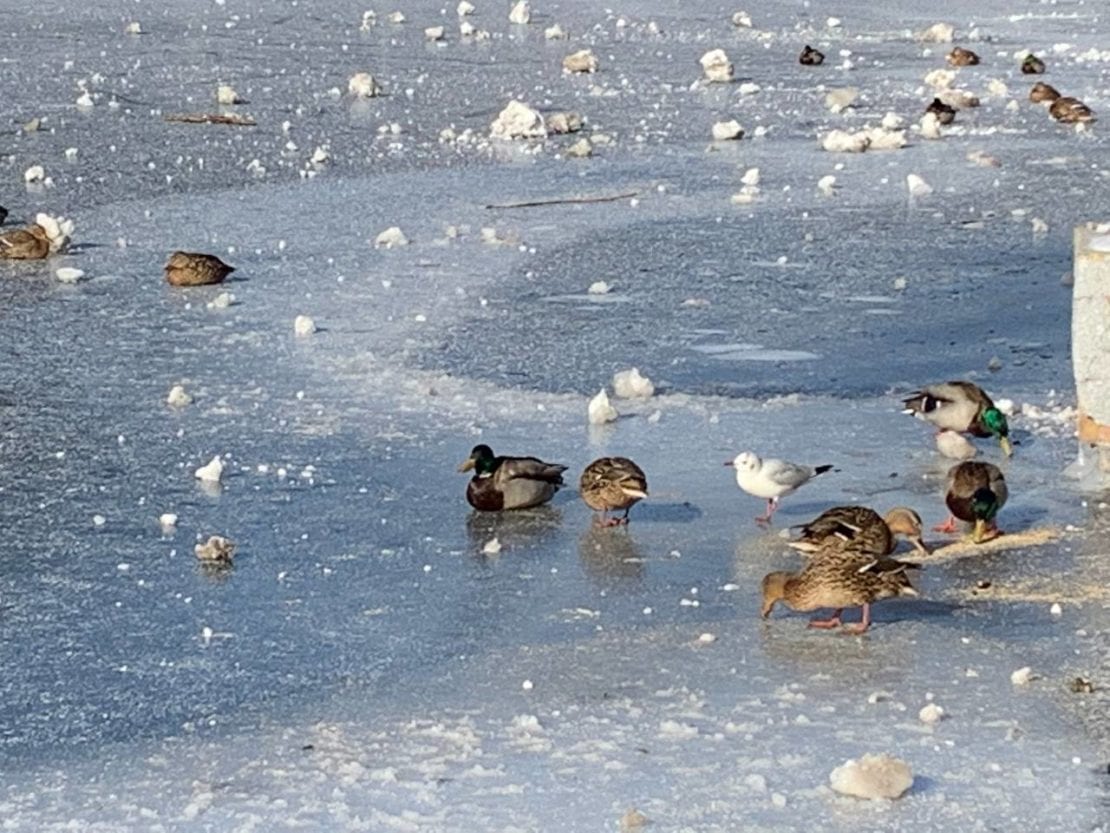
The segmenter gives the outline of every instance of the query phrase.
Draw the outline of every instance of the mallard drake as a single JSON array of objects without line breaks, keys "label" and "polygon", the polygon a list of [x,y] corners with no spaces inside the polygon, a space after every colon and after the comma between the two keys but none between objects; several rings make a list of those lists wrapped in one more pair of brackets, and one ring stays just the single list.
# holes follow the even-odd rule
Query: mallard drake
[{"label": "mallard drake", "polygon": [[1067,96],[1061,96],[1053,101],[1049,108],[1049,113],[1053,118],[1062,123],[1085,123],[1095,121],[1094,112],[1083,102],[1073,97]]},{"label": "mallard drake", "polygon": [[823,550],[821,555],[813,559],[799,572],[771,572],[762,581],[762,618],[768,618],[776,603],[782,601],[793,610],[805,612],[831,607],[834,611],[830,618],[810,620],[808,627],[830,629],[841,625],[841,613],[847,607],[862,607],[861,622],[845,627],[851,633],[863,633],[870,625],[870,606],[873,602],[890,597],[918,595],[905,573],[914,565],[883,557],[877,558],[849,550]]},{"label": "mallard drake", "polygon": [[802,65],[812,66],[821,65],[825,59],[825,54],[814,48],[806,44],[799,56],[799,63]]},{"label": "mallard drake", "polygon": [[474,447],[469,456],[457,469],[462,473],[473,469],[475,473],[469,482],[466,495],[471,506],[482,511],[494,511],[524,509],[540,505],[550,500],[564,483],[561,477],[567,466],[546,463],[534,457],[495,456],[489,446],[483,444]]},{"label": "mallard drake", "polygon": [[[602,513],[601,525],[612,525],[627,524],[630,508],[637,502],[647,496],[647,481],[644,472],[632,460],[622,457],[604,457],[593,461],[584,470],[580,479],[580,493],[583,500],[592,510]],[[622,518],[608,518],[609,511],[625,510]]]},{"label": "mallard drake", "polygon": [[754,496],[768,499],[766,514],[756,518],[757,522],[770,522],[776,510],[780,498],[790,494],[815,477],[833,469],[833,465],[823,465],[812,467],[797,464],[778,459],[763,460],[753,452],[744,452],[723,464],[734,468],[737,485],[744,491]]},{"label": "mallard drake", "polygon": [[929,422],[940,429],[972,434],[978,437],[997,436],[1002,449],[1008,457],[1013,454],[1007,419],[983,390],[973,383],[964,381],[950,381],[925,387],[903,400],[904,412]]},{"label": "mallard drake", "polygon": [[1030,90],[1029,98],[1031,102],[1036,103],[1052,102],[1060,98],[1061,94],[1056,89],[1050,85],[1042,82],[1036,82]]},{"label": "mallard drake", "polygon": [[50,241],[45,228],[36,222],[24,229],[16,229],[0,234],[0,258],[4,258],[16,260],[37,260],[46,258],[50,252]]},{"label": "mallard drake", "polygon": [[925,113],[933,113],[936,117],[939,124],[944,125],[951,124],[955,119],[957,110],[943,101],[939,98],[935,97],[926,109]]},{"label": "mallard drake", "polygon": [[995,524],[996,515],[1008,498],[1008,490],[1003,474],[998,467],[990,463],[967,461],[952,467],[948,473],[945,496],[945,501],[951,515],[945,524],[935,527],[936,531],[952,533],[956,531],[956,519],[974,524],[973,539],[976,544],[997,537],[1001,532]]},{"label": "mallard drake", "polygon": [[965,66],[977,65],[981,62],[979,56],[974,52],[968,49],[957,46],[950,51],[946,57],[947,62],[949,65],[962,67]]},{"label": "mallard drake", "polygon": [[1029,54],[1023,59],[1020,69],[1023,74],[1043,74],[1046,69],[1044,61],[1033,54]]},{"label": "mallard drake", "polygon": [[223,282],[228,275],[236,270],[213,255],[180,251],[175,251],[170,256],[165,266],[165,279],[171,286],[186,287],[218,284]]},{"label": "mallard drake", "polygon": [[922,539],[922,521],[917,513],[906,507],[895,507],[882,516],[865,506],[839,506],[827,510],[814,520],[801,526],[801,534],[797,539],[788,542],[788,546],[805,553],[847,549],[870,556],[886,556],[894,551],[898,536],[905,536],[919,552],[925,554],[929,552]]}]

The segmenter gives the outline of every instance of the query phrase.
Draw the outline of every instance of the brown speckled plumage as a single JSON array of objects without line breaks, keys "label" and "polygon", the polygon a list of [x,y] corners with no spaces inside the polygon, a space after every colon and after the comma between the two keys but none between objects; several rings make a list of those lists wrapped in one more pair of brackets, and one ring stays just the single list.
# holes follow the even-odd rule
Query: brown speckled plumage
[{"label": "brown speckled plumage", "polygon": [[802,526],[800,536],[788,545],[807,554],[848,549],[858,553],[873,556],[886,556],[894,551],[898,536],[905,536],[920,553],[929,553],[922,540],[922,522],[917,513],[906,507],[893,508],[883,516],[865,506],[840,506],[828,510],[812,521]]},{"label": "brown speckled plumage", "polygon": [[580,494],[585,503],[592,509],[604,514],[613,511],[625,510],[623,522],[627,522],[628,510],[637,502],[647,496],[647,481],[644,472],[632,461],[623,457],[603,457],[590,463],[583,472],[580,479]]},{"label": "brown speckled plumage", "polygon": [[221,284],[235,269],[215,256],[207,254],[175,251],[170,256],[165,266],[165,279],[171,286],[183,287]]},{"label": "brown speckled plumage", "polygon": [[799,573],[773,572],[763,578],[761,615],[766,619],[780,600],[796,611],[809,611],[831,607],[835,612],[829,620],[811,620],[810,627],[829,628],[841,625],[840,615],[844,608],[861,607],[863,612],[860,624],[847,627],[851,632],[862,633],[870,625],[870,604],[886,598],[918,595],[904,572],[914,566],[888,558],[877,558],[849,550],[828,550],[811,560]]},{"label": "brown speckled plumage", "polygon": [[31,225],[24,229],[16,229],[0,234],[0,257],[15,260],[36,260],[46,258],[50,252],[50,243],[45,229],[36,223]]}]

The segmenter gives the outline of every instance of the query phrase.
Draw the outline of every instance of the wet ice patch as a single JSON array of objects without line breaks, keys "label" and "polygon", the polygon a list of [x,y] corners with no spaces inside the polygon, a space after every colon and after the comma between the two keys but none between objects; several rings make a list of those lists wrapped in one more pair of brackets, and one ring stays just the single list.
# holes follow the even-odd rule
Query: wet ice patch
[{"label": "wet ice patch", "polygon": [[690,349],[719,361],[783,362],[806,361],[816,360],[821,357],[817,354],[809,351],[774,348],[767,348],[760,344],[746,343],[695,345]]}]

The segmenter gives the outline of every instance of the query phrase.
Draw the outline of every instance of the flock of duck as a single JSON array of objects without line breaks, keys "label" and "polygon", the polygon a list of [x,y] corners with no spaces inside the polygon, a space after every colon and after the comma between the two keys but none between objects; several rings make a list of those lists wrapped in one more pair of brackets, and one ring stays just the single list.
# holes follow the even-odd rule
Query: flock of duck
[{"label": "flock of duck", "polygon": [[[797,611],[834,610],[830,618],[810,620],[810,628],[839,628],[844,609],[859,607],[862,611],[859,623],[844,627],[848,633],[862,633],[870,627],[870,604],[886,598],[918,595],[906,573],[917,564],[892,558],[899,536],[908,539],[919,553],[928,555],[920,516],[910,508],[896,506],[883,516],[866,506],[836,506],[798,528],[801,533],[787,544],[807,557],[807,563],[799,572],[772,572],[763,578],[761,615],[766,619],[779,601]],[[465,492],[470,505],[483,513],[528,509],[550,501],[564,484],[565,466],[530,457],[497,456],[488,445],[477,445],[458,470],[474,472]],[[936,426],[939,438],[949,434],[997,438],[1006,457],[1013,454],[1006,417],[982,389],[969,381],[952,381],[925,387],[903,400],[905,411]],[[977,544],[1001,535],[995,519],[1009,492],[1002,471],[992,463],[964,459],[949,470],[944,492],[949,519],[934,531],[956,533],[958,520],[971,525],[970,539]],[[623,457],[602,457],[588,464],[579,478],[579,495],[595,514],[595,523],[608,526],[628,524],[631,507],[649,495],[646,474],[634,461]],[[739,489],[767,501],[766,512],[755,520],[762,525],[770,522],[781,499],[833,467],[827,464],[813,467],[776,459],[763,459],[747,450],[724,464],[733,468]]]}]

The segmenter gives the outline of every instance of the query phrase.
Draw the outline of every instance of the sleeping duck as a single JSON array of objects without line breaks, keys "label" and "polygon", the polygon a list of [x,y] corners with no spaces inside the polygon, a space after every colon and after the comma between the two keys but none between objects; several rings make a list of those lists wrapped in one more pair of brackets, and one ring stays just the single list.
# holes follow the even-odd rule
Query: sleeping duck
[{"label": "sleeping duck", "polygon": [[186,287],[219,284],[230,274],[235,271],[234,267],[225,263],[217,257],[210,254],[175,251],[170,256],[165,266],[165,279],[171,286]]},{"label": "sleeping duck", "polygon": [[36,223],[22,229],[16,229],[0,234],[0,258],[19,260],[38,260],[46,258],[50,252],[50,240],[44,227]]},{"label": "sleeping duck", "polygon": [[489,446],[482,444],[473,448],[469,456],[457,469],[461,472],[475,470],[467,488],[467,500],[474,508],[483,511],[496,511],[522,509],[538,506],[549,501],[564,484],[562,475],[567,466],[546,463],[534,457],[495,456]]}]

